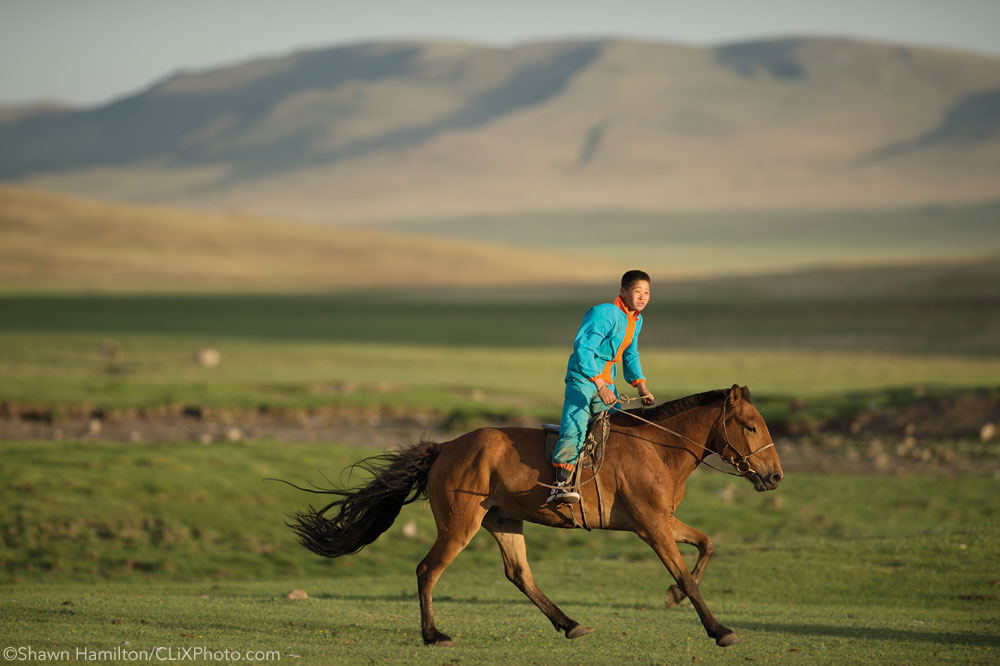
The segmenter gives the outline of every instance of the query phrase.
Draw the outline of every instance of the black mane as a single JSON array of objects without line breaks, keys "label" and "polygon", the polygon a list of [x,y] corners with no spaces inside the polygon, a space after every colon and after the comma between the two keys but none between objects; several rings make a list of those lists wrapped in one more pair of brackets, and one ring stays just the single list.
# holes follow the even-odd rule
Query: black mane
[{"label": "black mane", "polygon": [[[623,411],[627,414],[634,414],[654,422],[661,422],[694,408],[713,402],[725,399],[729,393],[729,389],[719,389],[695,394],[663,403],[652,408],[635,408]],[[616,414],[617,418],[623,418]]]}]

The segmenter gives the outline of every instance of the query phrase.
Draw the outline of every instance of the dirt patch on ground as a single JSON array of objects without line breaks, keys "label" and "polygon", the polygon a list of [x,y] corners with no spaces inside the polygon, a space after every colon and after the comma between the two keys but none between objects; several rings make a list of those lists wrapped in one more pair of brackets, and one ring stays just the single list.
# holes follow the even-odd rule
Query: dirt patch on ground
[{"label": "dirt patch on ground", "polygon": [[292,442],[327,442],[361,446],[392,447],[424,439],[443,441],[449,438],[448,418],[440,415],[394,408],[364,410],[335,406],[309,409],[256,408],[248,410],[218,409],[198,407],[166,407],[105,412],[99,409],[79,406],[67,408],[43,408],[5,403],[0,406],[0,440],[64,440],[135,442],[200,442],[206,444],[230,441],[269,439]]},{"label": "dirt patch on ground", "polygon": [[818,426],[821,430],[870,438],[881,437],[911,437],[925,439],[995,439],[997,427],[1000,423],[1000,400],[996,394],[983,392],[949,396],[936,396],[923,398],[911,403],[894,407],[867,410],[845,418],[833,419]]},{"label": "dirt patch on ground", "polygon": [[851,414],[781,425],[773,429],[782,457],[806,468],[828,470],[848,470],[854,472],[891,473],[926,472],[937,473],[987,473],[1000,477],[1000,396],[997,391],[971,391],[962,394],[920,397],[901,405],[861,409]]},{"label": "dirt patch on ground", "polygon": [[[493,417],[472,418],[387,407],[370,409],[336,406],[305,409],[264,408],[240,410],[177,406],[107,412],[83,406],[57,408],[1,403],[0,408],[0,440],[51,440],[153,442],[200,442],[204,444],[266,439],[282,442],[332,443],[391,448],[425,439],[443,442],[481,425],[521,425],[534,427],[540,424]],[[901,406],[865,409],[849,416],[789,424],[775,423],[772,429],[785,468],[882,473],[975,473],[1000,474],[1000,396],[995,392],[980,392],[946,397],[926,397]]]}]

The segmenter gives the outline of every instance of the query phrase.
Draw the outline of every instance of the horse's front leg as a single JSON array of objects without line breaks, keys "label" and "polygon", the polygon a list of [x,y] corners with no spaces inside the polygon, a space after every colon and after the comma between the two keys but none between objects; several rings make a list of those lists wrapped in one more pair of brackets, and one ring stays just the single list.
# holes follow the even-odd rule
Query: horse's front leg
[{"label": "horse's front leg", "polygon": [[650,545],[660,558],[682,590],[690,599],[704,626],[708,635],[716,640],[717,645],[724,647],[737,643],[739,639],[734,632],[723,625],[716,619],[701,596],[698,583],[685,564],[675,543],[673,533],[665,526],[639,532],[639,536]]},{"label": "horse's front leg", "polygon": [[[714,552],[711,540],[707,535],[674,518],[670,522],[675,542],[690,544],[697,547],[699,554],[695,566],[691,573],[696,583],[700,585],[707,565]],[[668,608],[675,606],[685,599],[687,595],[677,585],[673,585],[667,590],[665,601]]]}]

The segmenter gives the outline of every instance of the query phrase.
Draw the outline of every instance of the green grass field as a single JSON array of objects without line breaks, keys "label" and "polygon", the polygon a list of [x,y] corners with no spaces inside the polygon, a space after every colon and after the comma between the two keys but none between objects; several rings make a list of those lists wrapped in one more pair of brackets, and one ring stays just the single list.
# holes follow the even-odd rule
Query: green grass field
[{"label": "green grass field", "polygon": [[[661,604],[665,573],[659,563],[577,559],[569,573],[563,563],[542,561],[534,567],[535,576],[569,615],[597,631],[576,641],[566,641],[525,598],[504,579],[498,567],[449,570],[440,581],[435,607],[440,626],[457,640],[455,648],[427,648],[420,642],[418,605],[412,574],[393,574],[345,579],[301,579],[293,581],[193,583],[32,585],[4,589],[5,644],[43,650],[113,650],[127,640],[131,651],[164,647],[179,656],[183,649],[277,651],[283,663],[506,664],[513,658],[522,663],[625,664],[737,663],[794,664],[993,664],[1000,647],[996,602],[963,600],[967,591],[985,589],[982,568],[967,559],[997,555],[998,536],[995,530],[951,533],[903,540],[850,543],[818,542],[808,545],[778,545],[765,551],[735,547],[709,569],[703,589],[713,611],[742,637],[742,643],[723,650],[706,637],[690,605],[665,610]],[[963,563],[950,562],[948,577],[940,576],[941,561],[963,544]],[[283,599],[292,586],[307,589],[313,597],[303,602]],[[856,558],[872,562],[861,576],[844,564]]]},{"label": "green grass field", "polygon": [[[80,580],[208,577],[222,579],[296,576],[361,575],[413,568],[433,541],[433,522],[425,503],[405,507],[395,530],[357,556],[336,561],[320,559],[294,546],[293,535],[282,525],[286,513],[317,499],[282,484],[262,480],[268,476],[327,485],[326,478],[339,483],[342,468],[375,451],[348,447],[266,441],[217,445],[56,442],[5,442],[2,447],[4,563],[6,580]],[[960,480],[931,477],[860,477],[791,472],[780,493],[757,494],[749,483],[716,473],[698,472],[679,517],[712,533],[718,544],[762,545],[773,540],[800,537],[862,539],[911,535],[944,525],[977,525],[1000,519],[1000,507],[993,496],[997,481],[985,475]],[[537,529],[530,546],[535,558],[562,557],[567,546],[580,556],[643,559],[649,550],[630,535]],[[490,538],[476,539],[463,559],[480,564],[495,561],[496,553]],[[418,537],[406,538],[400,528],[411,519],[417,523]]]},{"label": "green grass field", "polygon": [[[574,618],[598,632],[567,642],[503,576],[498,550],[486,533],[479,534],[445,574],[436,590],[438,624],[459,642],[453,650],[422,647],[413,569],[433,540],[433,523],[426,502],[407,506],[391,530],[360,554],[329,561],[302,550],[282,523],[284,514],[304,505],[310,497],[281,484],[265,483],[264,476],[338,479],[341,468],[370,451],[334,446],[264,442],[207,446],[11,442],[0,444],[4,582],[1,586],[4,644],[41,650],[112,649],[128,640],[131,649],[278,650],[285,661],[299,655],[303,663],[505,663],[515,654],[526,663],[687,663],[698,657],[710,663],[932,663],[994,663],[1000,643],[997,585],[1000,578],[1000,511],[993,477],[823,475],[786,469],[787,477],[778,491],[758,495],[747,483],[704,471],[696,473],[678,516],[712,535],[717,551],[702,588],[713,611],[744,639],[724,652],[706,637],[689,604],[668,611],[661,606],[670,575],[634,534],[553,530],[529,525],[528,547],[537,582]],[[292,588],[306,589],[311,598],[302,602],[283,599]],[[413,520],[417,535],[407,537],[401,528]]]},{"label": "green grass field", "polygon": [[[567,350],[581,318],[592,304],[613,300],[618,290],[611,284],[600,286],[540,285],[536,288],[411,289],[272,294],[4,294],[0,296],[0,334],[57,332],[67,334],[195,336],[207,342],[222,339],[331,342],[391,345],[445,345],[451,347],[519,348],[556,345]],[[853,350],[895,353],[1000,356],[1000,322],[994,285],[1000,274],[995,261],[847,271],[824,271],[763,277],[655,284],[641,337],[643,347]]]},{"label": "green grass field", "polygon": [[[0,400],[37,405],[86,405],[112,409],[173,404],[231,406],[399,405],[446,413],[519,414],[550,417],[559,407],[566,359],[577,324],[590,304],[613,297],[614,291],[558,287],[550,293],[537,290],[456,290],[266,295],[0,295],[0,363],[7,381],[0,384]],[[790,281],[781,277],[747,279],[736,291],[727,281],[668,284],[654,294],[640,340],[644,369],[661,400],[738,383],[750,385],[758,398],[810,397],[813,404],[851,393],[878,393],[893,389],[941,389],[995,387],[1000,376],[1000,316],[990,284],[996,270],[989,264],[861,273],[813,273]],[[196,349],[217,348],[223,356],[219,368],[201,368],[191,361]],[[101,355],[105,339],[118,343],[121,357],[112,362]]]},{"label": "green grass field", "polygon": [[[130,335],[117,338],[122,348],[120,363],[109,365],[100,354],[100,335],[0,335],[6,344],[0,354],[9,381],[0,387],[0,399],[45,404],[97,404],[112,408],[175,403],[247,406],[262,404],[301,406],[331,403],[370,405],[400,401],[430,408],[477,404],[484,409],[511,406],[531,411],[535,407],[548,411],[560,405],[567,350],[555,347],[509,349],[500,347],[456,348],[437,346],[257,341],[189,336]],[[654,348],[643,351],[643,369],[663,399],[739,383],[750,385],[757,395],[802,396],[811,398],[908,386],[973,387],[992,386],[1000,374],[1000,359],[945,356],[891,355],[860,351],[828,352],[805,350],[708,349],[676,350]],[[203,368],[192,362],[193,353],[202,346],[215,346],[223,357],[218,368]],[[473,401],[473,391],[486,395]]]},{"label": "green grass field", "polygon": [[[630,534],[528,529],[529,553],[539,585],[572,617],[598,631],[573,642],[561,638],[503,576],[497,547],[485,533],[477,536],[444,576],[435,594],[439,626],[459,641],[450,651],[420,645],[414,568],[433,540],[433,520],[425,503],[408,506],[388,533],[362,553],[336,561],[318,558],[297,545],[282,521],[311,498],[265,477],[338,481],[343,467],[373,450],[265,439],[212,445],[146,439],[149,444],[67,441],[0,441],[0,620],[5,645],[57,650],[165,647],[279,651],[283,659],[306,663],[540,663],[863,663],[995,663],[1000,649],[1000,503],[989,465],[963,473],[850,474],[837,465],[856,443],[827,451],[834,474],[790,463],[779,491],[760,495],[742,481],[700,470],[691,481],[678,517],[712,535],[717,551],[702,588],[713,611],[745,640],[724,651],[706,638],[690,605],[666,611],[661,604],[670,578],[649,549]],[[297,410],[334,405],[376,410],[389,406],[447,416],[456,428],[511,415],[534,421],[557,416],[569,341],[583,312],[613,289],[541,287],[314,294],[0,295],[0,407],[43,406],[55,423],[74,410],[116,412],[141,420],[163,407],[286,408]],[[990,263],[750,278],[658,286],[641,339],[644,368],[660,400],[737,383],[748,384],[767,421],[789,418],[790,403],[803,400],[809,417],[913,400],[917,395],[997,389],[1000,370],[1000,320]],[[199,367],[191,357],[205,346],[221,352],[219,367]],[[958,443],[920,440],[935,455],[958,451]],[[308,590],[310,600],[294,602],[283,598],[294,587]],[[996,457],[995,443],[974,440],[978,453]],[[101,354],[106,338],[118,343],[117,359]],[[412,520],[416,536],[402,532]]]}]

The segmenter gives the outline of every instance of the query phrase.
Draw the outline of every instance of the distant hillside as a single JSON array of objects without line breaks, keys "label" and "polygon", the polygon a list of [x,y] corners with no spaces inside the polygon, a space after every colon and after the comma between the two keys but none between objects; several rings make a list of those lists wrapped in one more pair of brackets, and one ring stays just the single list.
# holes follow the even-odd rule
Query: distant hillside
[{"label": "distant hillside", "polygon": [[1000,58],[938,50],[841,39],[816,38],[755,42],[707,48],[622,40],[537,42],[504,48],[433,42],[385,42],[302,52],[204,72],[177,74],[140,93],[97,109],[0,117],[0,178],[109,198],[292,215],[327,221],[404,220],[476,214],[610,210],[638,212],[811,208],[862,208],[970,202],[1000,198]]},{"label": "distant hillside", "polygon": [[73,111],[73,107],[71,105],[56,101],[42,101],[37,103],[4,105],[0,105],[0,123],[5,122],[9,122],[20,121],[34,116],[38,116],[50,113],[69,113]]},{"label": "distant hillside", "polygon": [[553,252],[529,252],[468,242],[427,239],[398,234],[341,228],[229,214],[200,213],[91,201],[18,187],[0,186],[0,289],[35,290],[245,290],[352,288],[449,285],[454,287],[492,285],[555,284],[594,280],[594,271],[616,276],[620,270],[594,261],[579,262]]}]

